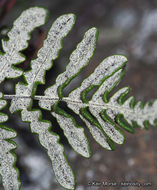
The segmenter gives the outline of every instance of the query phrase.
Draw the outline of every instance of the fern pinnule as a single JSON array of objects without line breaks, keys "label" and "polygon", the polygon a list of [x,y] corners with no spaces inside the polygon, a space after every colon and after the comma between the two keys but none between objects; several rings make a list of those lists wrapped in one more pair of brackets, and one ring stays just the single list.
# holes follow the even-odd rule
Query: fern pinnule
[{"label": "fern pinnule", "polygon": [[44,9],[36,7],[33,7],[23,12],[14,23],[13,27],[11,29],[8,33],[9,40],[2,40],[2,46],[5,53],[1,53],[0,56],[0,72],[1,70],[0,78],[0,82],[1,82],[6,78],[13,78],[18,77],[22,74],[22,70],[18,69],[12,65],[17,64],[22,62],[25,60],[24,56],[19,52],[21,51],[27,47],[28,45],[27,41],[30,39],[30,32],[34,30],[35,28],[40,26],[44,24],[45,22],[46,11]]},{"label": "fern pinnule", "polygon": [[[111,109],[108,109],[107,112],[113,120],[117,120],[120,125],[122,124],[123,126],[123,122],[121,121],[120,123],[120,118],[122,119],[122,116],[118,117],[118,120],[116,119],[119,114],[122,115],[126,122],[124,123],[127,123],[128,129],[133,131],[134,126],[138,126],[142,128],[147,128],[148,124],[151,124],[152,126],[156,125],[157,106],[157,101],[155,101],[152,103],[147,102],[145,105],[141,101],[135,102],[135,98],[132,96],[125,100],[125,98],[129,92],[129,88],[127,87],[125,87],[116,92],[113,97],[111,97],[110,101],[117,107],[119,107],[119,109],[112,109],[112,113],[111,114]],[[136,121],[136,125],[134,124]]]},{"label": "fern pinnule", "polygon": [[[0,174],[2,177],[2,181],[3,185],[6,190],[17,190],[20,188],[20,184],[18,175],[17,168],[15,168],[16,157],[13,151],[16,147],[16,144],[11,140],[16,137],[16,133],[14,130],[7,127],[1,124],[8,120],[8,116],[6,114],[2,113],[0,113]],[[7,103],[6,101],[2,99],[2,93],[0,93],[0,110],[1,110],[5,107]]]}]

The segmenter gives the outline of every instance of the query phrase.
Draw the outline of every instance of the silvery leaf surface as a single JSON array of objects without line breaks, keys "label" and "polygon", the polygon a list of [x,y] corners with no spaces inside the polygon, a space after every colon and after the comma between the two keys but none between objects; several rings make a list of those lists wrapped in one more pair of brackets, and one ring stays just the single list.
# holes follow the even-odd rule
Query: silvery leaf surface
[{"label": "silvery leaf surface", "polygon": [[46,70],[50,69],[52,65],[52,61],[58,57],[59,52],[62,47],[62,41],[64,37],[68,34],[72,27],[74,23],[74,14],[65,14],[57,19],[52,25],[49,31],[46,39],[43,44],[42,48],[38,51],[37,58],[31,62],[31,70],[23,73],[23,74],[27,83],[28,84],[24,84],[19,82],[16,86],[16,97],[11,101],[10,112],[14,112],[18,110],[21,110],[22,121],[30,122],[31,132],[38,134],[39,140],[42,146],[47,149],[47,152],[51,160],[53,169],[57,179],[60,184],[66,188],[70,189],[74,189],[74,176],[70,167],[64,155],[64,151],[63,147],[59,144],[57,135],[49,131],[51,124],[48,122],[41,120],[41,113],[39,110],[33,111],[29,110],[32,101],[31,97],[35,91],[38,83],[44,84],[44,77]]},{"label": "silvery leaf surface", "polygon": [[[70,59],[65,71],[57,77],[56,82],[53,86],[49,87],[45,92],[45,97],[51,98],[54,97],[56,98],[56,101],[40,101],[39,103],[42,108],[50,109],[51,107],[52,106],[58,102],[59,98],[63,96],[63,88],[70,83],[71,80],[78,75],[83,68],[87,65],[94,52],[96,40],[97,31],[96,28],[90,28],[85,34],[81,42],[78,44],[76,48],[71,55],[69,59]],[[90,151],[87,139],[84,133],[84,129],[76,124],[74,118],[63,111],[63,109],[60,113],[59,110],[56,105],[56,109],[54,109],[55,113],[51,112],[54,117],[56,117],[57,120],[71,146],[72,146],[74,150],[80,154],[85,157],[89,157],[90,155]]]},{"label": "silvery leaf surface", "polygon": [[13,78],[18,77],[22,74],[22,70],[13,67],[13,65],[24,61],[25,60],[24,56],[19,52],[28,47],[28,41],[30,38],[30,32],[34,30],[35,28],[40,26],[44,24],[45,23],[46,13],[45,9],[37,7],[33,7],[33,8],[28,9],[22,13],[14,23],[12,28],[11,29],[8,33],[9,40],[2,40],[2,46],[5,53],[1,53],[0,56],[0,72],[1,70],[0,78],[0,82],[1,82],[6,78]]},{"label": "silvery leaf surface", "polygon": [[[43,44],[43,47],[38,51],[37,58],[32,61],[31,64],[31,70],[27,72],[24,72],[23,74],[26,80],[27,84],[23,84],[19,82],[16,86],[16,96],[25,96],[17,99],[17,98],[13,99],[11,104],[10,111],[13,112],[18,111],[16,110],[22,109],[26,107],[29,107],[31,100],[31,95],[33,94],[33,90],[34,90],[34,94],[38,83],[43,84],[44,82],[44,77],[46,70],[50,69],[52,66],[52,61],[56,59],[58,56],[59,52],[62,47],[61,44],[64,37],[68,34],[72,27],[74,23],[74,15],[72,14],[67,14],[58,18],[52,25],[48,33],[48,35],[46,39]],[[27,100],[24,98],[27,97]]]},{"label": "silvery leaf surface", "polygon": [[[7,121],[8,120],[8,116],[4,114],[0,113],[0,175],[2,176],[2,180],[3,186],[6,190],[19,190],[20,186],[19,178],[18,176],[18,172],[14,165],[15,165],[16,158],[12,150],[16,148],[16,144],[11,140],[16,137],[16,135],[15,131],[3,125],[2,124],[2,123]],[[6,101],[2,99],[2,93],[0,93],[0,110],[2,110],[6,105]]]},{"label": "silvery leaf surface", "polygon": [[[32,133],[37,134],[41,144],[47,151],[48,156],[51,160],[54,172],[59,183],[66,189],[75,189],[75,178],[65,156],[63,147],[59,142],[59,136],[52,131],[53,129],[50,122],[42,120],[42,116],[40,110],[33,110],[32,107],[33,100],[38,100],[40,107],[49,111],[56,119],[63,131],[69,143],[76,152],[85,157],[90,157],[91,152],[87,138],[82,127],[78,125],[74,118],[73,114],[77,114],[86,125],[96,142],[100,144],[103,148],[110,150],[114,149],[114,143],[122,144],[125,138],[121,128],[133,133],[134,131],[134,124],[139,125],[141,128],[148,127],[148,123],[155,125],[157,112],[157,101],[143,105],[139,100],[136,104],[133,96],[126,98],[130,88],[126,87],[122,88],[111,95],[111,94],[122,78],[125,72],[124,66],[127,61],[126,57],[119,55],[114,55],[106,58],[96,67],[93,73],[82,82],[80,86],[75,89],[65,98],[63,90],[81,71],[89,62],[94,53],[97,39],[97,29],[94,27],[88,30],[81,41],[71,55],[66,70],[57,77],[55,84],[46,89],[44,96],[35,95],[38,84],[45,84],[45,74],[52,66],[53,60],[57,59],[61,50],[64,37],[69,33],[73,26],[75,21],[75,16],[72,14],[65,14],[58,18],[52,25],[44,42],[35,59],[31,61],[31,70],[22,73],[26,83],[18,82],[15,88],[16,95],[4,95],[4,98],[8,98],[12,99],[10,109],[11,113],[17,111],[21,112],[22,121],[29,122]],[[45,23],[46,11],[42,8],[35,7],[26,10],[21,15],[14,23],[13,28],[8,32],[9,41],[2,40],[3,49],[5,53],[0,55],[0,68],[1,72],[0,77],[0,82],[7,78],[14,78],[21,75],[22,71],[12,66],[25,60],[20,52],[28,46],[29,35],[32,30]],[[16,136],[15,132],[1,125],[0,128],[0,172],[2,176],[3,184],[6,190],[16,190],[20,188],[20,184],[18,180],[18,174],[14,167],[15,158],[11,152],[17,146],[10,140]],[[66,103],[66,108],[70,109],[73,113],[63,110],[60,105],[60,101]],[[5,122],[8,117],[2,113],[0,115],[0,123]],[[0,99],[0,110],[6,105],[5,100]],[[93,95],[88,99],[88,95],[93,89],[95,88]]]},{"label": "silvery leaf surface", "polygon": [[[124,65],[127,60],[124,56],[116,55],[107,58],[102,61],[91,75],[82,82],[81,86],[72,91],[69,95],[67,99],[68,100],[68,106],[78,114],[79,114],[80,110],[84,110],[81,117],[85,122],[95,140],[102,146],[107,149],[111,149],[110,143],[108,143],[108,138],[115,142],[119,144],[122,144],[124,140],[123,134],[108,122],[103,120],[100,115],[101,111],[106,108],[109,103],[107,105],[104,101],[104,95],[108,90],[114,86],[116,86],[120,80],[122,76],[123,70],[121,69]],[[89,89],[93,87],[94,86],[98,86],[97,90],[90,101],[86,100],[86,95]],[[84,108],[89,108],[90,113],[95,116],[96,120],[94,121],[93,119]],[[79,107],[77,104],[78,101]],[[72,101],[69,100],[74,100]],[[92,129],[94,128],[95,130]]]}]

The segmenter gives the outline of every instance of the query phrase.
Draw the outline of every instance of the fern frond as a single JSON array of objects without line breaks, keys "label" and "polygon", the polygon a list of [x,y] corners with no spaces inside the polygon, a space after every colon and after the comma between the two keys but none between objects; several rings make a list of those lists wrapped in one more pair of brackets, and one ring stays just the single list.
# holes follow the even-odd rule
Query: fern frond
[{"label": "fern frond", "polygon": [[[117,55],[106,58],[88,78],[83,81],[80,87],[74,90],[70,93],[68,97],[63,97],[63,101],[67,102],[67,105],[76,113],[77,113],[86,124],[95,140],[102,146],[110,151],[113,147],[112,140],[119,144],[123,143],[124,139],[123,135],[117,130],[115,126],[113,127],[111,124],[102,122],[102,120],[97,112],[100,112],[104,107],[104,101],[102,109],[101,102],[102,98],[105,91],[118,84],[119,81],[123,74],[123,68],[127,60],[124,56]],[[55,98],[58,90],[58,98],[62,96],[62,90],[76,75],[83,67],[81,62],[83,56],[79,56],[80,58],[77,63],[77,67],[72,67],[70,62],[67,67],[65,73],[61,74],[58,78],[62,78],[62,80],[57,79],[56,81],[56,84],[49,88],[45,92],[45,97],[48,99]],[[62,112],[57,110],[61,110],[57,106],[53,106],[56,113],[51,112],[53,116],[57,117],[57,120],[62,128],[66,131],[67,126],[73,126],[71,117],[66,114],[62,110]],[[55,100],[51,101],[47,100],[44,101],[42,100],[38,103],[42,108],[51,109],[51,107],[55,102]],[[86,98],[86,94],[95,86],[100,87],[92,98],[92,100],[88,102]],[[88,112],[86,108],[89,108],[91,112],[98,120],[93,119],[93,118]],[[81,51],[88,55],[90,49],[86,49],[87,53],[82,47]],[[70,145],[70,139],[75,139],[65,134],[68,138]],[[72,72],[74,73],[71,78],[67,76]],[[90,30],[93,34],[90,36],[94,36],[94,30]],[[78,148],[72,147],[79,153]],[[88,43],[89,48],[92,46]],[[65,119],[65,116],[70,119]],[[58,82],[58,81],[62,81],[64,83]],[[82,113],[80,116],[80,112]],[[63,77],[66,76],[67,78]],[[58,115],[55,114],[58,113]]]},{"label": "fern frond", "polygon": [[50,131],[51,125],[49,122],[43,121],[39,118],[41,118],[41,112],[39,111],[29,111],[25,109],[21,112],[21,117],[23,121],[28,122],[30,122],[31,131],[34,133],[38,134],[38,137],[41,144],[44,148],[46,148],[48,155],[50,158],[52,162],[52,166],[57,180],[62,186],[68,189],[74,189],[75,184],[74,181],[75,181],[74,176],[72,172],[71,168],[68,163],[65,157],[64,153],[64,149],[59,143],[59,137],[57,134],[53,133]]},{"label": "fern frond", "polygon": [[[41,107],[45,107],[51,109],[51,107],[55,104],[54,108],[57,107],[58,100],[63,97],[62,90],[72,79],[78,75],[82,68],[86,66],[92,56],[94,52],[96,40],[97,32],[96,28],[92,28],[86,32],[83,39],[78,45],[76,49],[73,52],[70,57],[70,61],[66,68],[66,71],[61,74],[57,77],[55,85],[49,88],[45,91],[45,96],[50,98],[53,97],[57,98],[56,101],[49,102],[40,101]],[[89,157],[90,156],[90,152],[88,144],[83,128],[77,125],[73,117],[66,113],[62,110],[56,109],[53,110],[57,113],[52,112],[52,114],[57,120],[69,142],[75,151],[76,151],[80,154],[85,157]]]},{"label": "fern frond", "polygon": [[56,177],[60,184],[69,189],[74,189],[74,177],[72,172],[70,168],[64,155],[63,147],[58,143],[58,136],[50,132],[49,130],[51,126],[50,123],[41,120],[41,115],[40,111],[27,111],[30,109],[32,100],[31,97],[35,92],[36,88],[39,83],[44,84],[44,79],[45,71],[51,68],[52,64],[51,62],[57,58],[60,50],[62,47],[62,41],[64,37],[68,34],[74,24],[75,18],[73,14],[67,14],[58,18],[53,24],[48,34],[47,38],[44,42],[43,47],[39,51],[36,59],[31,62],[32,69],[28,72],[24,72],[24,76],[27,84],[19,83],[16,85],[16,95],[19,96],[23,95],[24,96],[30,97],[26,99],[22,98],[18,99],[16,98],[12,100],[10,110],[12,113],[18,110],[22,110],[21,115],[23,121],[30,122],[30,125],[32,132],[38,134],[40,142],[47,150],[49,156],[52,162],[53,169],[55,173]]},{"label": "fern frond", "polygon": [[[82,82],[81,86],[70,93],[68,98],[73,99],[81,101],[79,105],[79,107],[73,104],[68,103],[68,106],[73,109],[76,113],[79,113],[80,109],[82,110],[82,116],[84,116],[83,120],[87,120],[90,122],[86,123],[90,130],[95,124],[97,126],[104,131],[106,137],[108,137],[115,142],[119,144],[123,143],[124,139],[122,134],[117,130],[115,126],[113,128],[109,123],[105,122],[102,122],[102,120],[99,114],[105,107],[105,103],[104,103],[103,99],[107,99],[105,94],[109,88],[112,88],[117,85],[119,81],[123,74],[123,70],[121,69],[124,65],[127,60],[125,57],[117,55],[106,58],[101,64],[100,62],[100,64],[90,76]],[[86,96],[89,91],[97,85],[98,89],[95,93],[90,101],[87,100]],[[93,118],[84,107],[88,107],[90,112],[98,119],[93,120]],[[109,143],[108,145],[112,146],[112,142],[111,144]],[[92,134],[95,136],[97,135]]]},{"label": "fern frond", "polygon": [[[124,87],[126,88],[123,88],[118,91],[111,97],[110,102],[116,106],[114,107],[119,107],[122,109],[112,109],[112,111],[111,113],[111,109],[107,109],[106,113],[114,120],[116,120],[119,125],[125,128],[126,126],[126,130],[130,130],[130,132],[133,132],[133,128],[136,126],[138,126],[142,128],[147,128],[147,127],[150,123],[152,126],[156,125],[157,113],[157,101],[155,101],[152,103],[147,102],[145,104],[140,101],[139,101],[135,103],[135,98],[132,96],[125,100],[126,97],[129,92],[129,88],[128,87]],[[125,122],[125,126],[124,124]]]},{"label": "fern frond", "polygon": [[35,93],[36,89],[36,88],[39,83],[42,84],[44,83],[44,79],[45,71],[51,68],[52,66],[52,60],[55,60],[58,56],[59,52],[62,47],[62,43],[61,45],[63,39],[68,33],[71,29],[74,23],[74,17],[72,14],[68,14],[60,17],[55,21],[50,30],[48,34],[47,38],[44,42],[43,46],[39,51],[37,55],[37,58],[32,61],[31,64],[31,70],[26,72],[23,74],[27,83],[28,84],[24,84],[20,82],[16,85],[16,94],[17,96],[21,96],[21,94],[25,97],[25,96],[29,97],[26,102],[25,98],[22,99],[13,99],[11,104],[10,111],[13,112],[24,108],[29,107],[31,100],[31,96]]},{"label": "fern frond", "polygon": [[[47,121],[42,120],[42,116],[40,110],[32,110],[33,99],[39,100],[39,106],[44,109],[51,111],[52,116],[54,116],[61,127],[69,143],[76,152],[85,157],[90,157],[91,153],[87,138],[82,127],[78,125],[73,116],[59,107],[59,102],[66,102],[67,106],[77,114],[86,125],[96,142],[100,144],[103,148],[110,150],[114,149],[114,143],[121,144],[124,142],[125,138],[121,128],[133,133],[135,124],[141,126],[141,128],[147,128],[149,123],[155,126],[157,111],[157,100],[152,104],[146,103],[145,106],[140,102],[135,103],[135,97],[126,98],[129,91],[128,87],[123,88],[116,92],[111,97],[109,96],[115,86],[117,86],[125,72],[124,68],[127,61],[126,57],[120,55],[116,55],[108,57],[101,62],[90,76],[83,80],[80,86],[75,89],[65,98],[63,92],[64,88],[74,79],[89,62],[94,53],[97,39],[97,29],[93,27],[86,32],[82,40],[77,46],[70,56],[68,64],[65,71],[57,77],[55,84],[46,89],[44,96],[35,96],[36,89],[39,84],[45,84],[45,74],[52,66],[53,61],[58,58],[59,53],[62,47],[62,42],[65,36],[69,33],[73,26],[75,21],[75,16],[72,14],[66,14],[60,17],[53,23],[43,44],[42,48],[38,51],[37,58],[31,61],[31,70],[23,72],[12,66],[25,60],[20,51],[26,48],[28,44],[27,42],[30,38],[29,33],[35,28],[45,23],[46,11],[41,8],[35,7],[24,11],[21,15],[15,22],[12,28],[8,34],[9,40],[2,42],[5,53],[0,56],[0,67],[1,73],[0,78],[0,82],[7,78],[13,77],[14,78],[23,74],[26,83],[18,82],[15,88],[16,95],[5,95],[5,98],[12,98],[10,109],[11,113],[16,111],[20,111],[22,120],[30,123],[30,127],[32,132],[38,135],[39,140],[41,144],[46,150],[52,162],[52,166],[58,182],[65,188],[70,189],[75,189],[75,178],[64,154],[64,150],[63,146],[59,144],[59,136],[51,131],[51,123]],[[2,176],[4,187],[8,190],[19,189],[20,185],[18,181],[18,174],[13,166],[15,161],[12,151],[16,146],[10,139],[15,137],[16,133],[3,126],[0,126],[0,172]],[[0,123],[5,122],[8,117],[4,114],[0,114]],[[96,89],[91,98],[87,98],[88,93],[94,88]],[[6,103],[4,100],[0,99],[0,110]]]},{"label": "fern frond", "polygon": [[[17,64],[25,60],[24,56],[19,52],[25,49],[28,45],[27,41],[30,39],[30,32],[34,30],[37,27],[45,23],[46,13],[44,9],[36,7],[27,10],[23,12],[20,16],[14,23],[12,28],[8,33],[9,40],[2,40],[2,43],[3,49],[5,53],[4,54],[0,53],[0,83],[6,78],[14,78],[18,77],[22,74],[22,70],[15,68],[13,65]],[[16,135],[15,131],[9,128],[2,125],[0,125],[0,173],[2,176],[2,180],[4,188],[8,190],[16,190],[20,189],[20,183],[18,180],[18,172],[16,168],[14,166],[16,159],[15,155],[14,155],[13,151],[16,147],[16,144],[11,140],[16,137]],[[5,114],[1,113],[0,114],[0,123],[1,123],[5,122],[8,118]],[[0,100],[0,109],[1,109],[6,105],[6,101],[1,99]],[[1,96],[2,98],[2,93]]]},{"label": "fern frond", "polygon": [[1,70],[0,78],[0,82],[1,82],[6,78],[13,78],[18,77],[22,74],[22,70],[15,68],[13,65],[23,62],[25,60],[24,56],[19,52],[21,51],[27,47],[28,45],[27,41],[30,39],[30,32],[34,30],[37,27],[45,23],[46,13],[45,9],[36,7],[27,10],[22,13],[14,23],[13,27],[12,28],[8,33],[9,40],[2,40],[2,46],[5,53],[1,53],[0,56],[0,72]]},{"label": "fern frond", "polygon": [[[2,123],[6,122],[8,118],[6,114],[0,113],[0,175],[2,176],[2,180],[4,188],[7,190],[18,190],[20,187],[20,183],[18,180],[18,174],[17,170],[14,165],[15,165],[16,158],[13,152],[13,151],[16,147],[16,144],[11,140],[16,137],[16,135],[15,131],[1,124]],[[2,93],[0,93],[0,110],[2,110],[6,105],[6,101],[2,99]]]}]

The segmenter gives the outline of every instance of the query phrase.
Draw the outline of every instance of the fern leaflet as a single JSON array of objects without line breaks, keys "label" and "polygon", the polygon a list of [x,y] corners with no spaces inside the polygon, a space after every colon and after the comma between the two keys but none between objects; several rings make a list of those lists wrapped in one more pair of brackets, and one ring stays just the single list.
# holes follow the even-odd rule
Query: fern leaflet
[{"label": "fern leaflet", "polygon": [[[20,184],[18,180],[18,173],[14,166],[16,159],[16,158],[14,155],[13,151],[16,147],[16,144],[11,140],[16,137],[16,135],[15,131],[1,124],[8,120],[8,118],[6,114],[0,113],[0,153],[0,173],[2,177],[2,180],[4,188],[8,190],[18,189],[20,188]],[[0,110],[2,110],[6,105],[6,101],[2,99],[2,92],[0,95]]]}]

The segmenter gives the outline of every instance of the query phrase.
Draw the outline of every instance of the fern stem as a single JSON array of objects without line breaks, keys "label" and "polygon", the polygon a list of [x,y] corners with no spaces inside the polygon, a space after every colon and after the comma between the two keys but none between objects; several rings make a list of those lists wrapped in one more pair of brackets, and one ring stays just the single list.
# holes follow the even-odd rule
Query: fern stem
[{"label": "fern stem", "polygon": [[[123,113],[125,111],[130,114],[136,114],[137,117],[145,117],[141,109],[141,112],[138,111],[138,112],[134,109],[127,109],[129,108],[122,105],[117,106],[110,104],[112,103],[107,103],[101,104],[92,102],[92,104],[90,103],[83,103],[82,101],[74,100],[70,99],[72,98],[65,97],[61,99],[60,99],[57,97],[49,97],[36,95],[31,99],[36,100],[42,100],[47,101],[45,100],[49,101],[52,100],[50,101],[56,100],[62,102],[68,102],[72,104],[82,105],[82,107],[89,107],[87,106],[96,107],[102,107],[104,109],[111,109],[117,111],[118,109],[120,113],[123,109]],[[19,99],[22,98],[20,99],[27,98],[25,99],[30,98],[32,97],[30,96],[25,96],[9,95],[5,94],[3,98],[7,100],[7,99],[9,100],[10,98],[10,100],[15,98]],[[152,116],[150,115],[155,115],[155,113],[153,112],[149,112],[148,114],[147,112],[147,117]]]}]

